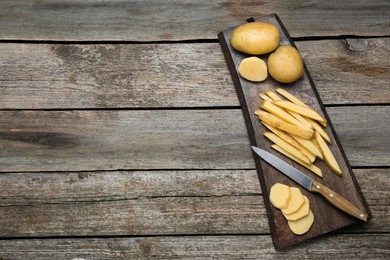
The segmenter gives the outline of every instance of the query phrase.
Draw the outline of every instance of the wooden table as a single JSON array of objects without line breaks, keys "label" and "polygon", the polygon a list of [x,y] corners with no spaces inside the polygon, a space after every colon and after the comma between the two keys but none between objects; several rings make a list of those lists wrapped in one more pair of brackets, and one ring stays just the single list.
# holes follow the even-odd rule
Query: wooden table
[{"label": "wooden table", "polygon": [[[390,137],[390,2],[385,0],[343,1],[180,1],[0,1],[0,259],[58,259],[219,258],[344,258],[381,259],[390,258]],[[249,17],[259,17],[271,13],[278,14],[300,50],[371,210],[373,217],[367,224],[358,224],[279,251],[275,250],[272,243],[262,195],[240,105],[217,38],[218,32],[242,23]]]}]

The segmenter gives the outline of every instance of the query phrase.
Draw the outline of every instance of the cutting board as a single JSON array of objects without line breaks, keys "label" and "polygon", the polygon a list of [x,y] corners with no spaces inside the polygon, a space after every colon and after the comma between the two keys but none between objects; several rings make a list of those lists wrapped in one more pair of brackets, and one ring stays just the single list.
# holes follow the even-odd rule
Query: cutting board
[{"label": "cutting board", "polygon": [[[371,214],[355,177],[345,155],[329,118],[319,96],[309,72],[305,65],[305,73],[303,77],[293,83],[287,84],[278,83],[269,76],[265,81],[258,83],[250,82],[240,77],[237,70],[242,59],[251,56],[239,52],[233,49],[230,43],[231,32],[241,24],[223,31],[217,35],[235,86],[243,112],[251,144],[268,151],[289,163],[317,181],[321,182],[343,196],[367,214],[370,218]],[[339,164],[343,173],[341,177],[332,172],[325,162],[317,159],[315,163],[323,172],[323,178],[318,177],[310,171],[272,149],[270,141],[264,137],[263,132],[267,131],[258,118],[254,113],[259,107],[261,100],[259,93],[278,88],[283,88],[300,99],[327,119],[328,125],[325,130],[331,139],[330,148]],[[309,192],[269,165],[254,154],[257,171],[263,193],[272,239],[276,249],[284,248],[321,235],[356,223],[363,224],[363,223],[337,209],[324,200],[320,195]],[[280,210],[275,208],[270,204],[269,197],[270,188],[276,183],[281,183],[291,186],[300,188],[301,192],[308,197],[311,209],[314,215],[314,223],[308,232],[302,235],[296,235],[291,232],[287,222]],[[276,13],[256,19],[250,18],[247,22],[261,21],[275,25],[281,32],[280,45],[290,45],[296,47]],[[259,57],[267,62],[268,55],[260,55]]]}]

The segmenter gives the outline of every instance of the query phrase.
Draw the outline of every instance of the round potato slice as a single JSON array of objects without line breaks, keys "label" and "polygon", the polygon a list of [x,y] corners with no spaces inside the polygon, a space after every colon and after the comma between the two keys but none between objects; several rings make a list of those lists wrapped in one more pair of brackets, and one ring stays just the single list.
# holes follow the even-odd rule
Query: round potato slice
[{"label": "round potato slice", "polygon": [[279,209],[283,209],[287,207],[289,203],[290,197],[290,187],[286,185],[280,183],[276,183],[271,187],[270,194],[270,200],[273,206]]},{"label": "round potato slice", "polygon": [[300,219],[306,216],[310,213],[310,203],[308,199],[304,194],[303,196],[304,198],[304,202],[300,208],[295,212],[291,214],[286,214],[282,212],[285,218],[290,221],[295,221]]},{"label": "round potato slice", "polygon": [[294,234],[301,235],[307,232],[310,228],[314,222],[314,216],[311,210],[310,210],[309,214],[306,216],[296,221],[288,221],[288,223],[289,227]]},{"label": "round potato slice", "polygon": [[289,187],[290,193],[290,199],[288,204],[286,208],[281,209],[283,214],[291,214],[297,211],[302,206],[304,202],[304,198],[299,188],[293,187]]}]

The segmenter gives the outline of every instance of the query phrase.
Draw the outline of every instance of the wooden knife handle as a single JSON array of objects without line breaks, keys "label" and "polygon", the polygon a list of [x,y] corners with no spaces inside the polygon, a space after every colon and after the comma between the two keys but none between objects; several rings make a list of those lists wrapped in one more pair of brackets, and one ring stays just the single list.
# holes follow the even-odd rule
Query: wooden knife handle
[{"label": "wooden knife handle", "polygon": [[315,181],[314,181],[312,185],[312,191],[315,192],[319,193],[330,203],[344,212],[354,217],[363,221],[367,222],[367,214],[366,214],[352,204],[343,197],[329,188],[322,184]]}]

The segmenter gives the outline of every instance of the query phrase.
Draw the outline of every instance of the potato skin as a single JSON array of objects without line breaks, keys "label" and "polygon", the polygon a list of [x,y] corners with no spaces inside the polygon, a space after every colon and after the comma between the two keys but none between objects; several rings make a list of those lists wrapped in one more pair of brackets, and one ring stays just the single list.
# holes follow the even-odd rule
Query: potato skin
[{"label": "potato skin", "polygon": [[275,26],[271,24],[262,22],[252,22],[240,26],[235,29],[232,33],[231,38],[231,44],[234,49],[241,52],[252,55],[260,55],[268,53],[273,51],[279,46],[280,38],[280,33],[279,29]]},{"label": "potato skin", "polygon": [[291,46],[280,46],[276,51],[269,56],[268,61],[268,66],[269,74],[277,81],[284,83],[291,83],[302,77],[304,73],[303,61],[297,49]]}]

